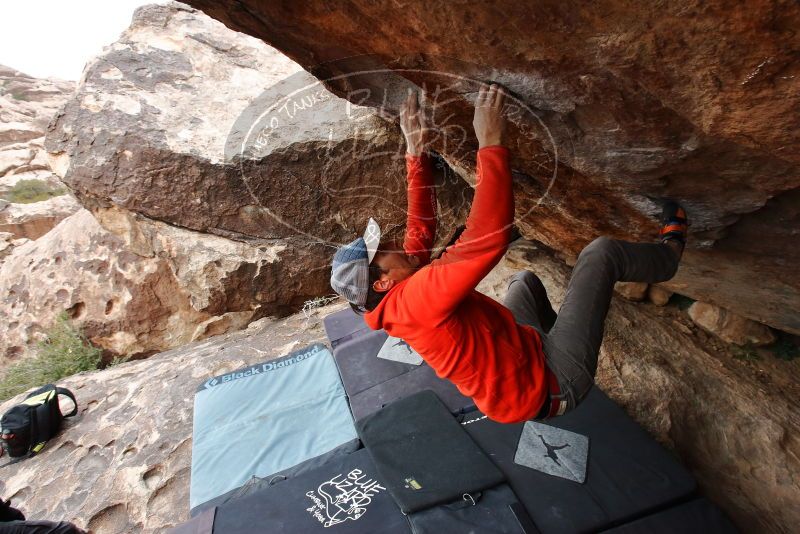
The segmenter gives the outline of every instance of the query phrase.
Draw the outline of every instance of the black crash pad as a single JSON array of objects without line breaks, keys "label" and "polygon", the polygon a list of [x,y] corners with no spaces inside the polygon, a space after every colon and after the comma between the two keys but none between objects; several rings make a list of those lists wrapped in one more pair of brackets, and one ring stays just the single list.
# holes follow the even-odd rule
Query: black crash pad
[{"label": "black crash pad", "polygon": [[366,333],[373,331],[367,325],[362,317],[354,312],[349,307],[326,316],[323,320],[324,327],[332,348],[336,348],[340,344]]},{"label": "black crash pad", "polygon": [[366,449],[361,449],[353,453],[336,458],[316,469],[230,501],[217,508],[214,523],[214,534],[249,534],[255,532],[295,533],[370,533],[403,534],[410,533],[408,522],[384,486],[378,480],[377,470]]},{"label": "black crash pad", "polygon": [[471,439],[433,391],[422,391],[391,404],[358,422],[357,429],[362,442],[372,457],[380,477],[403,512],[412,513],[461,498],[464,494],[488,489],[503,482],[503,474]]},{"label": "black crash pad", "polygon": [[451,412],[457,414],[470,412],[476,408],[471,398],[463,396],[453,384],[436,376],[432,368],[427,365],[421,365],[408,372],[376,385],[354,396],[349,398],[352,413],[354,420],[358,421],[395,401],[415,393],[427,390],[435,392]]},{"label": "black crash pad", "polygon": [[386,331],[380,330],[364,334],[338,345],[334,350],[334,355],[350,404],[354,419],[358,420],[376,411],[392,402],[423,390],[433,390],[453,413],[465,413],[474,409],[474,402],[470,398],[463,396],[451,382],[438,377],[426,363],[415,365],[386,360],[376,357],[387,337]]},{"label": "black crash pad", "polygon": [[334,356],[347,394],[350,398],[376,385],[408,372],[418,367],[410,364],[392,361],[376,357],[388,336],[384,330],[370,331],[370,332],[340,344],[334,350]]},{"label": "black crash pad", "polygon": [[460,417],[464,428],[501,469],[538,528],[544,534],[596,531],[646,514],[689,496],[695,489],[694,479],[672,456],[631,419],[598,388],[594,388],[577,409],[563,416],[548,420],[543,423],[590,437],[586,479],[583,484],[543,473],[514,463],[515,453],[524,424],[498,424],[475,412]]},{"label": "black crash pad", "polygon": [[735,534],[739,532],[723,511],[705,498],[699,498],[691,501],[609,530],[603,532],[610,534],[637,534],[641,533],[656,534],[672,534],[676,533],[687,534]]}]

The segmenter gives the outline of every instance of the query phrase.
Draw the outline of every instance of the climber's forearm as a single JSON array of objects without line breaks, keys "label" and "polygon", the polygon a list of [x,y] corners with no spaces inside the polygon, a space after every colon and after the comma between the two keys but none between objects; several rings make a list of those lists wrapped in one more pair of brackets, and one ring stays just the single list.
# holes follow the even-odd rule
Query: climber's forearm
[{"label": "climber's forearm", "polygon": [[427,152],[417,156],[406,154],[407,180],[407,220],[404,249],[407,254],[412,254],[418,257],[422,266],[429,263],[436,232],[436,196],[431,157]]}]

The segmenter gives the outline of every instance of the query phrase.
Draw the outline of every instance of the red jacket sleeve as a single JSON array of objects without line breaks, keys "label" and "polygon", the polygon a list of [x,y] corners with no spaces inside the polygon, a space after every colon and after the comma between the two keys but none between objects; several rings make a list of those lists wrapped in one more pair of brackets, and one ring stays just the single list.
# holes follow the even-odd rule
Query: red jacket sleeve
[{"label": "red jacket sleeve", "polygon": [[405,155],[407,171],[407,220],[405,237],[403,245],[405,253],[417,256],[420,260],[420,265],[427,265],[430,261],[431,252],[434,243],[436,228],[436,196],[430,155],[425,152],[422,156]]},{"label": "red jacket sleeve", "polygon": [[492,269],[502,258],[507,249],[511,233],[514,214],[514,205],[508,148],[501,146],[492,146],[479,149],[477,159],[477,181],[473,201],[464,231],[454,245],[448,247],[441,257],[421,269],[408,280],[403,291],[405,303],[410,314],[419,320],[435,324],[441,323]]}]

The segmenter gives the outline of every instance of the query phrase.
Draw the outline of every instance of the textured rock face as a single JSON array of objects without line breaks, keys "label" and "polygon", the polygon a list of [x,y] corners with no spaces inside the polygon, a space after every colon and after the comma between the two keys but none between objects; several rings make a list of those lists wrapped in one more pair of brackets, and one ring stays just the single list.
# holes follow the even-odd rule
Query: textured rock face
[{"label": "textured rock face", "polygon": [[476,84],[461,78],[499,81],[516,94],[508,143],[514,154],[518,224],[523,233],[571,257],[598,234],[634,240],[653,239],[658,200],[669,196],[685,203],[692,220],[692,238],[681,270],[668,288],[724,307],[779,328],[800,334],[800,276],[797,246],[800,164],[800,73],[794,29],[800,22],[800,5],[769,0],[743,4],[727,0],[673,2],[669,4],[626,4],[611,0],[582,5],[549,1],[534,4],[506,1],[478,4],[339,0],[322,5],[287,2],[189,0],[192,4],[235,29],[260,38],[282,51],[325,82],[338,95],[372,106],[396,106],[409,83],[427,87],[442,134],[433,146],[468,177],[473,171],[475,141],[467,136]]},{"label": "textured rock face", "polygon": [[[344,306],[338,303],[303,314],[276,321],[264,318],[243,331],[222,336],[112,368],[65,379],[61,383],[76,392],[81,409],[78,419],[68,421],[64,432],[51,441],[40,456],[0,470],[0,495],[11,498],[31,517],[68,519],[93,529],[95,534],[161,532],[187,518],[193,397],[196,386],[208,377],[259,361],[274,358],[325,337],[320,318]],[[599,383],[662,443],[674,450],[699,479],[702,488],[735,519],[744,532],[790,532],[800,520],[795,504],[800,498],[799,472],[800,428],[797,406],[798,372],[788,375],[777,367],[792,365],[778,360],[754,363],[735,359],[726,348],[714,349],[704,332],[694,327],[686,314],[671,306],[661,307],[615,299],[609,314],[599,369]],[[557,310],[563,298],[570,269],[529,244],[518,242],[478,289],[501,300],[510,276],[520,269],[531,269],[542,279]],[[55,493],[39,491],[43,487],[59,488]],[[0,405],[3,411],[15,401]]]},{"label": "textured rock face", "polygon": [[[198,339],[235,330],[267,314],[283,314],[299,309],[307,299],[331,293],[328,282],[331,248],[337,241],[354,239],[369,215],[403,223],[405,207],[394,200],[406,196],[401,137],[394,127],[366,108],[357,108],[318,87],[287,102],[310,107],[279,110],[282,127],[245,139],[267,103],[317,80],[261,41],[237,34],[199,12],[179,4],[139,9],[129,30],[88,66],[76,93],[55,120],[48,138],[52,164],[82,203],[93,211],[72,219],[39,244],[15,249],[0,272],[0,287],[8,289],[0,308],[6,331],[0,342],[0,361],[25,355],[58,313],[66,309],[91,340],[112,355],[148,355]],[[442,195],[442,219],[446,222],[462,218],[472,191],[459,180]],[[37,237],[48,228],[25,223],[16,205],[0,211],[0,230]],[[61,197],[50,203],[68,203],[72,197]],[[385,228],[389,234],[402,228],[399,224]],[[280,89],[263,92],[277,83]]]},{"label": "textured rock face", "polygon": [[[353,105],[329,92],[298,65],[260,41],[236,33],[199,12],[175,3],[163,6],[148,6],[137,10],[130,28],[87,67],[76,94],[52,125],[46,144],[58,172],[84,205],[95,211],[115,207],[170,224],[247,243],[254,247],[287,245],[279,255],[284,271],[274,274],[283,283],[303,280],[304,289],[295,287],[295,296],[315,296],[330,292],[327,281],[332,247],[360,235],[369,216],[401,226],[405,221],[405,171],[402,139],[397,128],[370,109]],[[462,219],[470,191],[459,179],[461,186],[446,187],[441,198],[444,221]],[[278,303],[277,280],[270,278],[252,290]],[[304,249],[308,260],[298,263],[290,251]]]},{"label": "textured rock face", "polygon": [[52,322],[57,314],[65,310],[75,322],[83,328],[92,342],[115,354],[133,354],[163,349],[190,340],[194,325],[209,318],[191,308],[188,295],[177,285],[166,263],[156,258],[144,258],[125,250],[122,240],[101,228],[89,211],[83,210],[61,222],[57,227],[40,239],[16,247],[0,266],[0,314],[5,332],[0,341],[0,363],[24,356]]},{"label": "textured rock face", "polygon": [[[320,316],[299,314],[269,325],[253,323],[252,329],[190,345],[140,361],[123,364],[101,371],[74,376],[59,383],[75,392],[79,405],[79,416],[67,421],[65,430],[37,457],[0,469],[0,495],[10,499],[31,519],[55,518],[71,520],[97,534],[142,533],[162,532],[188,518],[193,395],[197,385],[208,377],[254,363],[278,357],[324,337]],[[6,411],[14,400],[1,404],[0,410]],[[340,304],[326,310],[342,309]]]}]

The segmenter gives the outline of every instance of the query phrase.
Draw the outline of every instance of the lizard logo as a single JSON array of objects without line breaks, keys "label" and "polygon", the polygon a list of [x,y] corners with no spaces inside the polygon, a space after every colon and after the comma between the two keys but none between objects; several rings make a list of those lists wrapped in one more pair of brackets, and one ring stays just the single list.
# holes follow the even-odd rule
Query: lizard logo
[{"label": "lizard logo", "polygon": [[568,443],[563,445],[558,446],[554,446],[546,442],[544,438],[540,433],[538,435],[547,450],[545,457],[549,458],[558,465],[561,466],[558,455],[556,451],[563,449],[570,446]]}]

